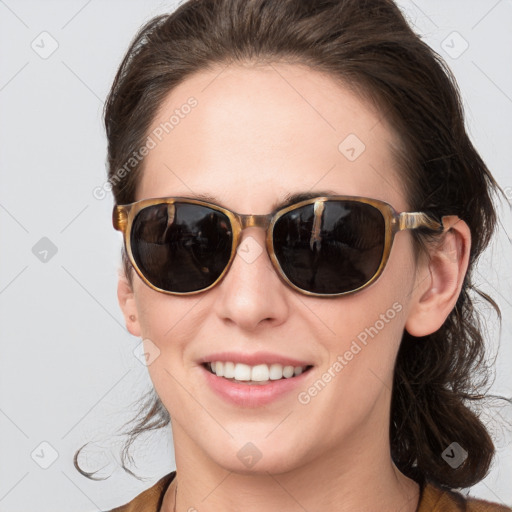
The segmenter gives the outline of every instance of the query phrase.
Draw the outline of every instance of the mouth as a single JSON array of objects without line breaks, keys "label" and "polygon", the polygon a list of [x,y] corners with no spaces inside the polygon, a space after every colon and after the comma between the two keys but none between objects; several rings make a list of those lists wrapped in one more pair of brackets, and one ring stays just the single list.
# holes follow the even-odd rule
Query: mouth
[{"label": "mouth", "polygon": [[278,363],[250,365],[242,363],[237,363],[230,361],[213,361],[201,363],[207,371],[216,376],[225,380],[246,385],[267,385],[275,381],[290,380],[298,377],[310,371],[313,365],[294,366],[290,365],[283,365]]},{"label": "mouth", "polygon": [[257,408],[275,403],[284,403],[283,400],[295,400],[294,394],[307,387],[314,376],[315,365],[310,358],[297,358],[274,352],[266,352],[262,351],[250,353],[246,351],[211,353],[198,361],[199,366],[206,389],[230,405],[246,408]]}]

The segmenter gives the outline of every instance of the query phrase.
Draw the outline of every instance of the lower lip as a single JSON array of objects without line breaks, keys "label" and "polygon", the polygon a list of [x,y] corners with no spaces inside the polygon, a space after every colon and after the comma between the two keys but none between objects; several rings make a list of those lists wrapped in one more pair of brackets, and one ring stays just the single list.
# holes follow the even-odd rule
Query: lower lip
[{"label": "lower lip", "polygon": [[205,375],[205,379],[212,390],[229,403],[244,407],[258,407],[267,404],[292,391],[302,384],[309,375],[311,368],[297,376],[278,380],[271,380],[264,384],[248,384],[240,383],[220,377],[212,373],[203,366],[202,368]]}]

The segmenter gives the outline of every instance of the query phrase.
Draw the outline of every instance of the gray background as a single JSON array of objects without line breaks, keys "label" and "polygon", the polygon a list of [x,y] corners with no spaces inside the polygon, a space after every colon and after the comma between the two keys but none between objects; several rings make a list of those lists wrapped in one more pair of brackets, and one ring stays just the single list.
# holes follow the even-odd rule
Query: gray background
[{"label": "gray background", "polygon": [[[117,451],[123,438],[115,435],[135,410],[132,402],[151,386],[146,369],[132,353],[140,342],[127,333],[117,304],[116,281],[121,237],[111,227],[112,195],[100,200],[93,197],[93,190],[104,183],[106,144],[101,118],[102,104],[124,51],[139,26],[154,15],[172,10],[174,2],[101,0],[46,1],[0,0],[1,59],[0,64],[0,232],[2,249],[0,253],[0,512],[52,512],[101,510],[126,502],[175,466],[169,431],[139,440],[135,452],[138,471],[149,478],[141,483],[117,467]],[[502,186],[512,199],[512,0],[400,0],[412,25],[448,62],[459,81],[467,111],[467,124],[474,142]],[[500,304],[504,319],[501,332],[495,316],[485,308],[489,344],[495,347],[501,338],[494,392],[512,395],[512,325],[511,214],[503,208],[499,237],[482,260],[475,280]],[[485,419],[497,437],[498,456],[489,477],[470,490],[473,495],[512,504],[511,409],[487,409]],[[71,461],[75,450],[88,440],[94,442],[85,453],[81,463],[89,469],[105,466],[102,474],[114,474],[104,482],[91,482],[76,472]]]}]

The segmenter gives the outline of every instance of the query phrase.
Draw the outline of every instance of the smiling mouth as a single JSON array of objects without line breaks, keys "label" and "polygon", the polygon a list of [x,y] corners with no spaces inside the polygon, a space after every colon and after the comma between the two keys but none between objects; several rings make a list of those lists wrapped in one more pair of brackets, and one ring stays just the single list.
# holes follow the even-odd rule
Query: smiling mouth
[{"label": "smiling mouth", "polygon": [[205,369],[211,373],[219,377],[236,382],[247,384],[254,384],[259,385],[266,384],[272,381],[294,378],[308,371],[313,367],[312,365],[300,366],[287,366],[276,363],[272,364],[259,364],[253,366],[241,363],[236,363],[229,361],[215,361],[201,364]]}]

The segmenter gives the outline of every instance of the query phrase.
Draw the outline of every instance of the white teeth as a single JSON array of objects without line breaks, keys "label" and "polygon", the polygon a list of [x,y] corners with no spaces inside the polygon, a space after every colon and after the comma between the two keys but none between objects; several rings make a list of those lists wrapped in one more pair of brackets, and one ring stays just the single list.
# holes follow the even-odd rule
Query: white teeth
[{"label": "white teeth", "polygon": [[279,364],[271,364],[269,368],[269,376],[270,380],[277,380],[282,378],[283,376],[283,366]]},{"label": "white teeth", "polygon": [[289,378],[300,375],[307,368],[300,366],[295,367],[290,365],[285,366],[275,363],[270,365],[262,364],[252,366],[240,363],[226,362],[217,361],[209,363],[209,367],[213,373],[220,377],[231,379],[242,382],[254,381],[255,382],[265,382],[271,380],[278,380],[284,378]]},{"label": "white teeth", "polygon": [[243,364],[236,364],[235,366],[234,377],[235,380],[243,381],[247,381],[251,380],[251,368],[249,365]]},{"label": "white teeth", "polygon": [[226,378],[234,378],[235,374],[235,367],[234,363],[230,362],[227,362],[223,363],[216,363],[219,364],[224,364],[224,372],[223,376]]},{"label": "white teeth", "polygon": [[294,373],[294,367],[292,366],[285,366],[283,369],[282,374],[283,372],[283,377],[288,378],[289,378],[293,377]]},{"label": "white teeth", "polygon": [[253,366],[251,372],[251,376],[252,380],[257,381],[265,381],[269,380],[269,369],[267,365],[265,364],[259,364],[261,365]]}]

